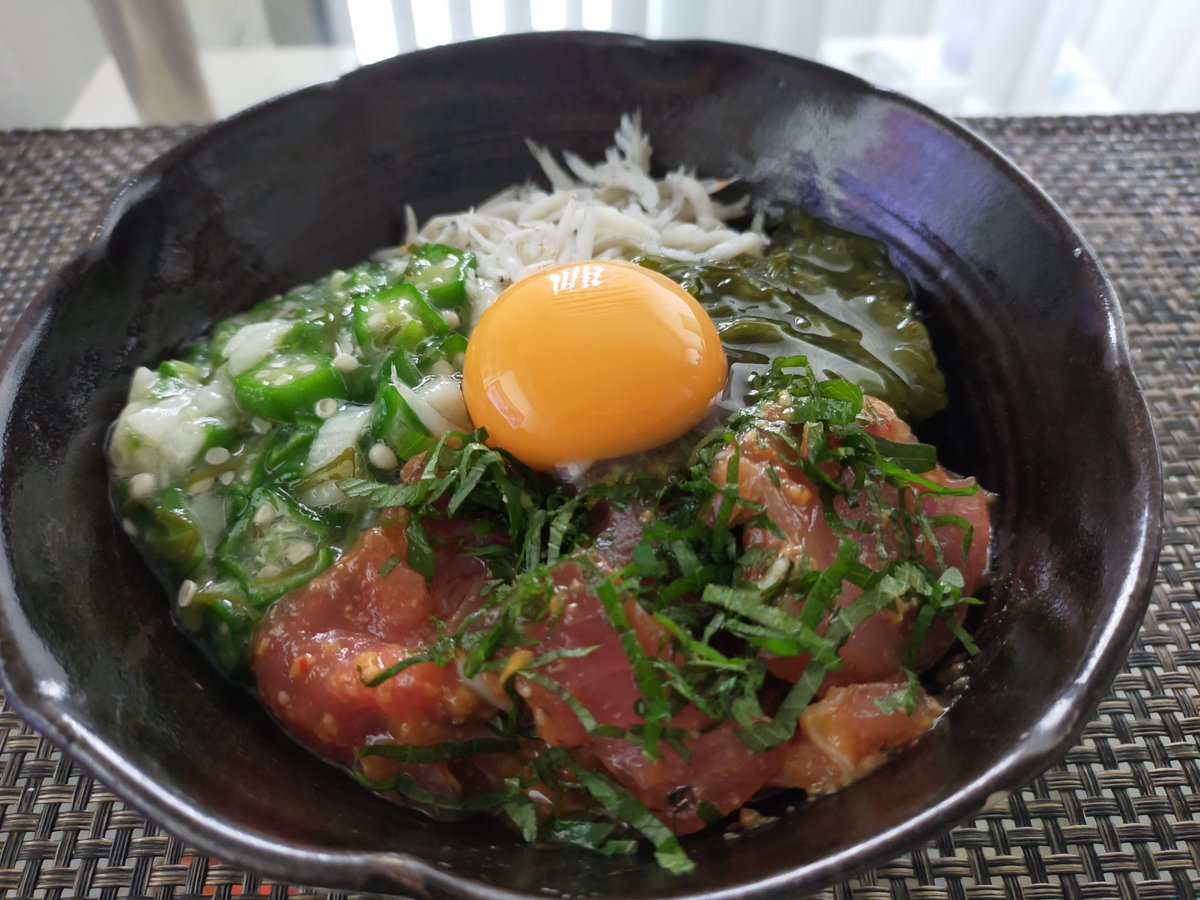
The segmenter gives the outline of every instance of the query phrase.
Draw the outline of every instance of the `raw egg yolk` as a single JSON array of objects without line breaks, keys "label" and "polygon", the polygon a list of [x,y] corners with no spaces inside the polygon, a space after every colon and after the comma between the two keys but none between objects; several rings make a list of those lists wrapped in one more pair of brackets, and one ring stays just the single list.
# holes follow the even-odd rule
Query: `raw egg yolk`
[{"label": "raw egg yolk", "polygon": [[474,426],[487,428],[490,442],[537,469],[611,458],[647,450],[669,442],[699,424],[726,382],[727,364],[714,323],[696,300],[669,278],[637,265],[618,261],[591,261],[540,270],[507,288],[477,321],[464,358],[463,393]]}]

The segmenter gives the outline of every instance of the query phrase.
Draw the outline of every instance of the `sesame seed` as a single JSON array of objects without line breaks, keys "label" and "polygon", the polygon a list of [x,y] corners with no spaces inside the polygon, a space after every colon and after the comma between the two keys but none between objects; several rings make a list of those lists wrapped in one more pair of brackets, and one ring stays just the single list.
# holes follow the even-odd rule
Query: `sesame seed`
[{"label": "sesame seed", "polygon": [[228,485],[232,483],[236,477],[236,473],[230,469],[218,476],[218,481],[223,485]]},{"label": "sesame seed", "polygon": [[251,420],[250,425],[252,429],[258,434],[266,434],[271,428],[270,422],[262,418],[256,417]]},{"label": "sesame seed", "polygon": [[269,503],[263,503],[255,512],[253,520],[254,524],[261,527],[272,521],[277,516],[277,511],[273,504]]},{"label": "sesame seed", "polygon": [[277,701],[279,705],[284,706],[288,705],[290,702],[290,695],[286,691],[280,690],[277,694]]},{"label": "sesame seed", "polygon": [[443,359],[434,362],[430,367],[431,374],[438,375],[449,375],[454,374],[455,370],[453,364],[447,360]]},{"label": "sesame seed", "polygon": [[193,494],[197,494],[206,492],[212,488],[214,483],[214,479],[210,477],[206,477],[199,480],[190,485],[190,489]]},{"label": "sesame seed", "polygon": [[317,367],[314,363],[304,363],[296,367],[297,374],[309,374],[316,371]]},{"label": "sesame seed", "polygon": [[461,322],[459,315],[452,310],[446,310],[441,314],[444,320],[451,330],[457,330]]}]

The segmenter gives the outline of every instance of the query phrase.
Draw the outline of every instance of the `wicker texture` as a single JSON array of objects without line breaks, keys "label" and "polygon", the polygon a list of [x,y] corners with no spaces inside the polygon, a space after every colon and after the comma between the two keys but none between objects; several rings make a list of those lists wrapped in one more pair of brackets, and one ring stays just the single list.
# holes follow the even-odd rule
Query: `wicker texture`
[{"label": "wicker texture", "polygon": [[[1200,892],[1200,115],[980,120],[969,123],[1032,175],[1074,220],[1101,257],[1122,298],[1135,364],[1156,422],[1165,468],[1165,543],[1151,608],[1128,662],[1077,745],[1062,763],[1011,796],[994,797],[985,810],[921,848],[818,896],[824,898],[940,900],[944,898],[1176,898]],[[0,714],[0,897],[263,897],[353,897],[269,882],[210,860],[143,819],[27,727],[5,704]],[[122,180],[189,132],[184,128],[110,131],[0,133],[0,336],[72,249],[104,199]]]}]

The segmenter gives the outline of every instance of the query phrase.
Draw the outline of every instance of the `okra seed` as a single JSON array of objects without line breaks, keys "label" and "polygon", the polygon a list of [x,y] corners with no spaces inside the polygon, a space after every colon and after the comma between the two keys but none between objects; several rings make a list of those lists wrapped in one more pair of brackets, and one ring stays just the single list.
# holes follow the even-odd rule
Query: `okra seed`
[{"label": "okra seed", "polygon": [[383,313],[373,313],[368,316],[367,323],[368,328],[373,332],[379,332],[385,330],[388,325],[387,316]]},{"label": "okra seed", "polygon": [[252,419],[250,424],[252,429],[258,434],[265,434],[270,430],[271,426],[270,422],[262,418],[256,417]]},{"label": "okra seed", "polygon": [[333,358],[333,364],[340,372],[348,374],[356,370],[359,366],[358,361],[351,355],[345,352],[340,352]]},{"label": "okra seed", "polygon": [[277,516],[277,510],[271,503],[263,503],[255,512],[253,520],[254,524],[261,527],[272,521]]},{"label": "okra seed", "polygon": [[448,360],[442,359],[434,362],[430,367],[431,374],[438,375],[452,375],[455,371],[454,366]]},{"label": "okra seed", "polygon": [[157,486],[157,478],[153,473],[144,472],[133,475],[129,482],[129,491],[131,498],[138,500],[146,498],[156,490]]},{"label": "okra seed", "polygon": [[460,324],[460,318],[458,314],[452,310],[445,310],[442,314],[444,320],[451,330],[457,330]]},{"label": "okra seed", "polygon": [[231,455],[230,451],[223,447],[212,447],[206,452],[204,457],[205,461],[211,465],[220,465],[226,462],[230,459]]},{"label": "okra seed", "polygon": [[265,564],[259,571],[259,578],[270,580],[276,577],[283,571],[280,567],[273,564]]},{"label": "okra seed", "polygon": [[195,494],[203,493],[209,490],[213,487],[214,481],[213,477],[206,477],[195,482],[190,486],[191,492]]},{"label": "okra seed", "polygon": [[322,419],[327,419],[333,416],[338,410],[338,402],[336,399],[327,397],[317,401],[314,405],[314,411],[317,416]]},{"label": "okra seed", "polygon": [[227,470],[218,477],[218,481],[223,485],[228,485],[232,483],[236,477],[236,473],[231,470]]},{"label": "okra seed", "polygon": [[296,367],[296,372],[299,374],[310,374],[316,371],[317,367],[314,363],[304,363]]},{"label": "okra seed", "polygon": [[283,386],[288,384],[294,380],[294,376],[288,372],[283,372],[274,378],[272,382],[274,386]]},{"label": "okra seed", "polygon": [[197,591],[198,587],[195,581],[189,579],[183,581],[180,586],[177,598],[177,603],[179,607],[186,607],[190,605]]},{"label": "okra seed", "polygon": [[136,524],[129,518],[122,519],[122,527],[126,534],[132,537],[138,535],[138,530]]},{"label": "okra seed", "polygon": [[399,461],[394,451],[384,443],[380,442],[375,444],[368,450],[368,459],[371,464],[377,468],[383,470],[392,470],[398,465]]}]

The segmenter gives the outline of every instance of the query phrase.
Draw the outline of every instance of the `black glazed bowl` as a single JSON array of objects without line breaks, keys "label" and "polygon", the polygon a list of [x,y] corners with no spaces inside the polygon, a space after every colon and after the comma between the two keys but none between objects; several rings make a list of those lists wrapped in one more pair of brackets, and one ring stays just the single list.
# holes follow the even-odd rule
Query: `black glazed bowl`
[{"label": "black glazed bowl", "polygon": [[[433,896],[506,897],[544,894],[727,897],[812,889],[924,840],[978,808],[991,792],[1017,787],[1066,752],[1120,666],[1148,600],[1160,537],[1161,478],[1149,417],[1130,368],[1117,298],[1088,247],[1049,199],[985,143],[919,105],[827,68],[763,51],[712,43],[655,43],[615,35],[545,34],[488,40],[407,55],[260,106],[206,131],[164,156],[119,193],[71,263],[22,318],[5,352],[0,507],[4,525],[0,585],[3,674],[12,701],[31,722],[114,789],[169,829],[230,863],[306,883]],[[524,138],[594,157],[606,146],[622,112],[641,108],[660,170],[686,163],[705,173],[738,175],[760,197],[800,201],[825,218],[885,239],[915,284],[950,386],[950,407],[926,428],[949,463],[995,491],[995,602],[976,633],[985,652],[971,664],[971,686],[929,735],[881,770],[837,795],[816,800],[740,842],[709,833],[685,842],[700,866],[689,876],[670,877],[649,860],[527,848],[494,822],[437,823],[373,797],[290,742],[244,690],[224,682],[169,621],[167,598],[123,534],[106,500],[105,429],[121,407],[133,367],[158,360],[218,320],[264,297],[401,240],[406,201],[422,216],[466,207],[504,186],[537,174]]]}]

